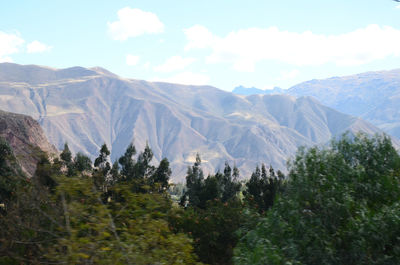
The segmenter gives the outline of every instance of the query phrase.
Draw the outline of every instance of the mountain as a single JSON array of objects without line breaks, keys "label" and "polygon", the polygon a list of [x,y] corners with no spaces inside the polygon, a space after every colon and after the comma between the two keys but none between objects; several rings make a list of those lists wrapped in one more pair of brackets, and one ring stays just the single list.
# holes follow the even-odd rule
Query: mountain
[{"label": "mountain", "polygon": [[5,139],[12,148],[19,164],[24,172],[30,177],[34,174],[41,152],[43,151],[49,154],[55,154],[58,152],[54,146],[49,143],[42,129],[37,121],[28,116],[24,115],[6,112],[0,110],[0,137]]},{"label": "mountain", "polygon": [[265,94],[283,94],[284,92],[284,90],[282,88],[276,87],[270,90],[269,89],[265,90],[260,89],[253,87],[248,88],[243,86],[236,86],[232,91],[232,93],[240,95],[246,95]]},{"label": "mountain", "polygon": [[386,132],[396,137],[400,137],[400,102],[400,69],[388,71],[368,72],[355,75],[340,77],[334,77],[326,79],[308,81],[291,87],[286,93],[297,97],[306,96],[312,96],[324,104],[347,114],[358,116],[372,123]]},{"label": "mountain", "polygon": [[0,105],[6,110],[30,115],[39,121],[52,144],[61,149],[66,141],[73,152],[82,151],[93,158],[97,156],[101,145],[105,142],[111,150],[113,161],[123,153],[131,140],[140,152],[148,142],[153,151],[156,163],[164,157],[169,158],[174,173],[173,181],[181,181],[188,166],[193,164],[197,152],[201,155],[203,162],[203,169],[208,172],[223,168],[224,161],[237,164],[243,176],[248,176],[257,164],[265,163],[284,170],[287,158],[293,155],[299,146],[325,143],[332,137],[348,130],[372,133],[381,132],[377,128],[362,120],[339,112],[323,105],[309,97],[294,98],[288,95],[259,95],[241,96],[209,86],[189,86],[121,78],[101,68],[87,68],[77,67],[62,69],[54,69],[32,65],[22,65],[3,63],[0,67]]}]

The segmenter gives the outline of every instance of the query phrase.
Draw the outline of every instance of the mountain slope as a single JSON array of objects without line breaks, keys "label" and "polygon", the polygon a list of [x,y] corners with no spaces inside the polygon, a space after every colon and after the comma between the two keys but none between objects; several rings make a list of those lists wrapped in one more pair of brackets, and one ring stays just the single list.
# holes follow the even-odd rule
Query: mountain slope
[{"label": "mountain slope", "polygon": [[37,121],[28,116],[24,115],[6,112],[0,110],[0,136],[6,140],[12,148],[19,164],[24,172],[30,177],[34,174],[41,150],[49,154],[54,154],[58,152],[53,145],[50,144],[47,140],[42,129]]},{"label": "mountain slope", "polygon": [[295,153],[299,146],[326,142],[333,136],[340,134],[347,130],[372,133],[379,132],[377,128],[359,119],[338,112],[322,105],[309,97],[296,99],[287,95],[266,95],[240,96],[208,86],[191,86],[135,80],[121,78],[101,68],[88,69],[77,67],[59,70],[34,66],[24,66],[13,64],[0,64],[0,71],[6,72],[0,75],[0,103],[3,109],[30,115],[40,121],[50,141],[61,149],[66,140],[73,151],[82,151],[92,157],[96,157],[101,144],[106,143],[112,151],[112,161],[121,155],[129,143],[133,140],[138,150],[143,150],[147,140],[154,153],[156,162],[165,156],[169,159],[173,168],[175,180],[181,180],[188,165],[193,164],[196,153],[200,153],[203,160],[203,167],[209,172],[222,168],[225,161],[237,164],[244,176],[248,175],[254,168],[256,164],[264,163],[271,164],[276,168],[285,169],[286,159]]},{"label": "mountain slope", "polygon": [[369,72],[356,75],[341,77],[334,77],[327,79],[307,81],[292,87],[286,93],[297,97],[306,96],[310,96],[314,97],[324,104],[345,113],[361,117],[379,127],[388,133],[400,138],[400,109],[397,107],[400,103],[400,69],[388,71]]}]

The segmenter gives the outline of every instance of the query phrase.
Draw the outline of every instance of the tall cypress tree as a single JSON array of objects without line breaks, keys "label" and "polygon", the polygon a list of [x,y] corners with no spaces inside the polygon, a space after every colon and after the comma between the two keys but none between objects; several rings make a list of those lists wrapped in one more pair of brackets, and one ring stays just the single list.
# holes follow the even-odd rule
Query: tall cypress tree
[{"label": "tall cypress tree", "polygon": [[135,176],[135,166],[136,162],[133,157],[136,153],[136,149],[134,145],[131,143],[127,148],[123,156],[120,157],[118,161],[121,166],[121,174],[127,181],[132,180]]},{"label": "tall cypress tree", "polygon": [[94,166],[97,167],[93,175],[94,182],[97,188],[103,190],[103,191],[107,191],[107,185],[111,180],[109,174],[109,172],[111,168],[109,161],[108,163],[110,153],[109,149],[108,149],[106,144],[104,143],[101,148],[100,151],[99,156],[95,159]]},{"label": "tall cypress tree", "polygon": [[169,166],[169,162],[167,158],[163,158],[165,159],[162,159],[158,167],[153,174],[150,179],[150,183],[153,187],[154,188],[160,192],[167,190],[169,187],[169,179],[171,175],[171,170]]},{"label": "tall cypress tree", "polygon": [[183,196],[182,195],[180,204],[186,207],[188,203],[191,206],[197,206],[200,204],[200,200],[199,195],[202,189],[204,177],[204,174],[201,168],[201,159],[199,154],[196,154],[196,160],[193,166],[192,167],[188,167],[186,179],[186,184],[187,190]]}]

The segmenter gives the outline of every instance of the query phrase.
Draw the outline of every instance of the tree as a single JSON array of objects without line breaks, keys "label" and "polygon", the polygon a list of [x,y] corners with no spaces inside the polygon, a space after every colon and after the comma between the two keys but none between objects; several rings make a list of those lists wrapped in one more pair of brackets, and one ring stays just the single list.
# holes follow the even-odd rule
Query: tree
[{"label": "tree", "polygon": [[110,154],[110,152],[108,149],[107,145],[104,143],[101,148],[100,151],[99,156],[95,159],[94,166],[104,170],[106,170],[110,168],[110,165],[108,161],[108,158]]},{"label": "tree", "polygon": [[153,153],[148,144],[147,142],[144,151],[140,153],[138,157],[137,162],[135,165],[135,170],[136,178],[141,179],[146,179],[150,177],[154,172],[155,168],[150,164],[153,157]]},{"label": "tree", "polygon": [[10,147],[0,139],[0,219],[0,264],[41,264],[46,262],[44,255],[48,246],[52,244],[58,235],[56,228],[59,220],[59,215],[58,208],[49,201],[49,190],[54,192],[57,183],[54,179],[54,175],[59,171],[59,166],[53,167],[45,154],[40,152],[41,159],[38,163],[37,169],[35,174],[32,178],[28,178],[22,173]]},{"label": "tree", "polygon": [[162,159],[159,165],[150,179],[150,185],[155,188],[158,192],[163,192],[169,189],[169,180],[172,173],[172,172],[169,166],[169,162],[167,158],[163,158],[165,159]]},{"label": "tree", "polygon": [[25,178],[19,166],[13,153],[12,149],[6,141],[0,136],[0,204],[5,205],[2,207],[0,207],[0,213],[6,206],[6,205],[11,198],[17,187],[21,182],[25,182]]},{"label": "tree", "polygon": [[221,197],[222,202],[225,202],[230,200],[235,197],[240,190],[241,189],[241,185],[239,181],[239,172],[238,168],[234,165],[233,171],[231,168],[228,163],[229,162],[225,162],[225,166],[224,171],[223,178],[220,179],[220,184],[222,192]]},{"label": "tree", "polygon": [[131,142],[127,148],[123,156],[120,157],[118,161],[122,168],[121,169],[121,174],[127,181],[134,179],[135,175],[135,165],[136,163],[133,157],[136,153],[136,150],[133,144]]},{"label": "tree", "polygon": [[187,190],[181,199],[181,203],[179,203],[183,206],[188,206],[186,205],[194,206],[198,207],[201,203],[199,195],[202,189],[203,182],[204,178],[204,174],[201,168],[201,159],[199,154],[196,154],[196,159],[194,164],[192,167],[188,167],[186,179],[186,184]]},{"label": "tree", "polygon": [[108,160],[109,160],[110,151],[108,149],[106,144],[104,143],[101,148],[99,154],[99,156],[95,159],[94,166],[97,167],[97,168],[93,175],[93,179],[95,184],[97,188],[102,190],[106,193],[108,185],[112,180],[110,178],[109,172],[111,168],[110,164]]},{"label": "tree", "polygon": [[181,205],[185,206],[185,210],[178,210],[171,217],[171,223],[176,231],[182,231],[193,237],[194,241],[195,251],[202,262],[213,264],[231,264],[232,251],[238,239],[237,229],[246,221],[242,213],[243,209],[243,205],[238,198],[238,193],[241,186],[238,181],[239,173],[235,166],[233,171],[227,162],[223,173],[218,172],[214,175],[210,175],[204,179],[201,167],[201,160],[198,154],[196,160],[193,166],[188,168],[186,180],[186,186],[187,190],[181,199]]},{"label": "tree", "polygon": [[235,264],[400,264],[400,258],[400,206],[400,158],[387,136],[368,137],[364,135],[358,135],[352,138],[344,135],[342,139],[332,142],[329,148],[321,149],[317,147],[299,150],[295,160],[290,164],[289,179],[285,192],[280,196],[261,223],[243,237],[235,250]]},{"label": "tree", "polygon": [[73,163],[73,167],[77,172],[81,173],[85,171],[90,171],[92,168],[92,162],[89,157],[79,152],[78,152],[75,157]]},{"label": "tree", "polygon": [[268,172],[264,164],[262,164],[261,171],[258,165],[246,184],[246,188],[243,192],[246,201],[248,205],[256,209],[259,213],[263,213],[269,209],[274,203],[276,197],[278,193],[282,190],[283,186],[284,176],[279,170],[276,176],[274,170],[271,165]]},{"label": "tree", "polygon": [[67,143],[65,143],[64,146],[64,148],[61,154],[60,155],[61,160],[66,164],[68,164],[72,162],[72,154]]}]

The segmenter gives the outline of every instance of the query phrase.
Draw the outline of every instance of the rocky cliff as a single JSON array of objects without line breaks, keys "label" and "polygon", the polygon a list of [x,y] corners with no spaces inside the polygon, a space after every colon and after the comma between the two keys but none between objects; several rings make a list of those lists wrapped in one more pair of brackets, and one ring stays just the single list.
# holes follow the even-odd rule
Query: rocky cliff
[{"label": "rocky cliff", "polygon": [[56,154],[57,152],[56,148],[49,143],[41,127],[38,122],[29,116],[18,114],[2,111],[0,111],[0,137],[3,137],[9,144],[12,148],[17,159],[22,169],[28,176],[32,176],[35,171],[37,162],[38,162],[40,152],[43,151],[49,154]]}]

